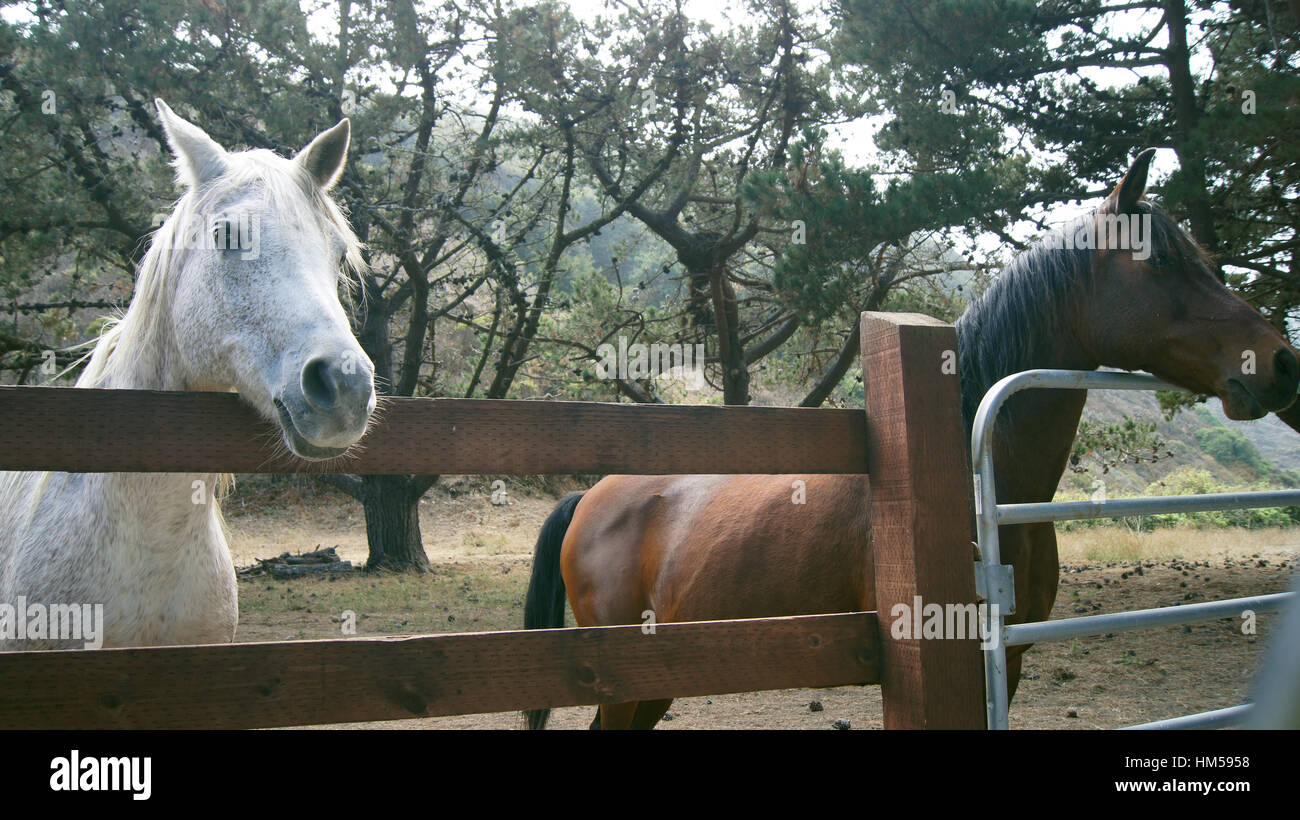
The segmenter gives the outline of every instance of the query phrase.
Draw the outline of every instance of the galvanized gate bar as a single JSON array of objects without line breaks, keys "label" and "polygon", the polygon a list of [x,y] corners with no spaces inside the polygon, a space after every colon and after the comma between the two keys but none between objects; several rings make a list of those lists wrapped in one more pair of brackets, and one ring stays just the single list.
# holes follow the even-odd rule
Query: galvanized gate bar
[{"label": "galvanized gate bar", "polygon": [[1178,730],[1227,728],[1241,724],[1250,717],[1255,708],[1253,704],[1245,704],[1206,712],[1125,727],[1124,730]]},{"label": "galvanized gate bar", "polygon": [[1256,706],[1244,727],[1254,729],[1300,729],[1300,574],[1296,574],[1291,587],[1297,595],[1278,620],[1269,637],[1269,646],[1260,672],[1252,688],[1252,699]]},{"label": "galvanized gate bar", "polygon": [[1207,511],[1212,510],[1294,506],[1300,504],[1300,490],[1277,490],[1271,491],[1213,493],[1179,496],[1158,496],[1115,499],[1102,502],[1086,501],[1004,504],[997,505],[997,523],[1001,525],[1097,518]]},{"label": "galvanized gate bar", "polygon": [[[1005,615],[1014,613],[1014,596],[1008,569],[1001,564],[998,531],[996,487],[992,452],[992,433],[999,411],[1006,400],[1016,393],[1030,388],[1085,389],[1092,387],[1115,389],[1178,389],[1148,375],[1099,371],[1078,371],[1038,369],[1010,375],[997,382],[985,395],[977,411],[973,424],[971,448],[975,485],[974,489],[980,562],[976,564],[977,583],[987,600],[987,628],[989,634],[1001,635]],[[985,682],[987,727],[991,729],[1007,729],[1008,707],[1005,643],[997,640],[995,647],[985,650]]]},{"label": "galvanized gate bar", "polygon": [[[1006,646],[1092,634],[1229,617],[1245,608],[1267,611],[1278,609],[1295,594],[1291,593],[1030,624],[1005,625],[1005,615],[1015,613],[1011,568],[1001,564],[998,525],[1171,512],[1287,506],[1300,502],[1300,491],[1208,494],[1188,497],[1119,499],[1105,502],[1058,502],[998,505],[992,451],[992,433],[1001,407],[1014,393],[1033,388],[1067,389],[1181,390],[1147,374],[1106,371],[1079,371],[1039,369],[1013,374],[1000,380],[984,395],[973,423],[971,446],[980,562],[975,565],[978,586],[987,601],[987,631],[1002,638],[984,651],[987,726],[991,729],[1008,729]],[[1149,724],[1145,728],[1208,728],[1238,722],[1246,716],[1245,706]]]},{"label": "galvanized gate bar", "polygon": [[1002,632],[1005,645],[1021,645],[1053,640],[1063,640],[1107,633],[1170,625],[1175,625],[1237,617],[1246,610],[1254,612],[1272,612],[1280,609],[1295,598],[1296,593],[1288,592],[1192,604],[1147,609],[1006,626]]}]

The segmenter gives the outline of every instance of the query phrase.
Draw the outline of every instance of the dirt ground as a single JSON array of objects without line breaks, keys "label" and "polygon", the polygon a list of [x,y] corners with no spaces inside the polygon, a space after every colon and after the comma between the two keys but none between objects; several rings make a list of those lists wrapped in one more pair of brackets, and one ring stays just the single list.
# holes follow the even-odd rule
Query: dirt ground
[{"label": "dirt ground", "polygon": [[[280,582],[261,576],[241,582],[239,641],[340,637],[341,612],[358,612],[358,635],[387,635],[514,629],[522,627],[522,606],[536,533],[556,501],[550,497],[512,496],[509,506],[492,507],[483,481],[453,497],[434,493],[421,510],[424,539],[434,571],[424,576],[356,573]],[[1023,679],[1010,711],[1011,728],[1058,729],[1111,728],[1242,703],[1274,616],[1259,615],[1256,635],[1243,634],[1242,621],[1219,621],[1038,645],[1027,652]],[[1167,530],[1138,535],[1118,526],[1061,533],[1062,580],[1053,618],[1285,591],[1300,553],[1300,530]],[[257,558],[336,545],[341,557],[363,565],[367,553],[361,508],[339,493],[300,483],[232,499],[225,507],[236,566],[252,565]],[[775,691],[682,699],[675,702],[662,729],[782,728],[786,729],[881,728],[881,701],[878,687]],[[365,723],[366,728],[517,728],[516,713]],[[555,710],[551,728],[587,728],[595,707]]]}]

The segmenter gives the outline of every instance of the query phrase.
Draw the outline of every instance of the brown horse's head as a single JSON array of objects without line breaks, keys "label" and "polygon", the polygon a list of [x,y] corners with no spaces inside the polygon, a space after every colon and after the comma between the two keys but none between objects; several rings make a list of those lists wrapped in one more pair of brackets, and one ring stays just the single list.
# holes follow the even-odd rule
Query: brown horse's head
[{"label": "brown horse's head", "polygon": [[1153,148],[1139,155],[1128,172],[1092,218],[1096,237],[1089,307],[1078,334],[1098,362],[1108,366],[1147,371],[1164,380],[1194,392],[1219,396],[1226,415],[1232,419],[1255,419],[1294,403],[1300,378],[1300,360],[1281,334],[1252,307],[1225,287],[1218,265],[1167,215],[1143,199]]}]

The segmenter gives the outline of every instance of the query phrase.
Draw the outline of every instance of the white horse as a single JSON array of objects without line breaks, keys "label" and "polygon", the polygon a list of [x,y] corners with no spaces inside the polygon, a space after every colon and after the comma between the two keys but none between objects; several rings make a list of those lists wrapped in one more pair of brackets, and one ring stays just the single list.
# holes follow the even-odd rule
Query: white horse
[{"label": "white horse", "polygon": [[[160,101],[156,103],[185,193],[155,235],[138,272],[134,297],[125,315],[99,338],[76,387],[233,391],[281,430],[287,449],[308,460],[339,456],[362,437],[376,403],[372,364],[351,332],[339,293],[346,272],[363,268],[359,242],[329,192],[342,173],[351,134],[347,118],[321,134],[291,160],[262,149],[232,154]],[[228,642],[234,639],[238,615],[236,581],[215,491],[229,477],[210,474],[0,472],[0,650],[159,645]],[[68,635],[68,610],[54,629],[26,623],[54,606],[76,605],[88,617],[102,603],[103,623],[99,636]]]}]

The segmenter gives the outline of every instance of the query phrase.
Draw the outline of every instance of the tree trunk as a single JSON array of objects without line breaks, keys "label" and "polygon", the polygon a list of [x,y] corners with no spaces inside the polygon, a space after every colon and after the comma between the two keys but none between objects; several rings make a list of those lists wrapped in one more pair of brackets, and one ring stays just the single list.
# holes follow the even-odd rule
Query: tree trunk
[{"label": "tree trunk", "polygon": [[725,405],[748,405],[750,401],[749,387],[750,376],[743,346],[739,337],[739,319],[734,289],[726,279],[725,271],[718,265],[709,275],[713,308],[713,312],[718,339],[719,358],[722,366],[724,401]]},{"label": "tree trunk", "polygon": [[362,499],[365,515],[369,552],[366,569],[413,570],[426,573],[429,569],[429,561],[422,544],[418,510],[419,497],[413,493],[411,477],[400,475],[362,475]]},{"label": "tree trunk", "polygon": [[[426,572],[429,568],[428,558],[423,548],[418,513],[419,496],[412,497],[414,485],[412,477],[401,475],[360,475],[362,484],[360,496],[364,508],[369,552],[366,568]],[[390,394],[393,381],[393,353],[390,332],[391,312],[373,277],[368,277],[364,319],[358,337],[362,347],[375,366],[376,390],[382,394]]]},{"label": "tree trunk", "polygon": [[1219,251],[1219,245],[1203,152],[1205,146],[1193,143],[1200,117],[1200,109],[1197,102],[1195,81],[1190,65],[1190,55],[1187,37],[1187,14],[1184,0],[1165,0],[1170,42],[1166,55],[1166,67],[1169,72],[1175,118],[1172,139],[1187,186],[1187,199],[1184,204],[1193,235],[1200,244],[1212,253]]},{"label": "tree trunk", "polygon": [[853,362],[861,356],[860,333],[860,320],[854,326],[840,350],[835,361],[823,374],[819,381],[800,403],[800,407],[820,407],[843,379]]},{"label": "tree trunk", "polygon": [[[750,381],[750,375],[742,354],[738,355],[734,353],[724,360],[724,404],[729,405],[748,405],[751,399],[749,391]],[[734,350],[739,347],[738,338],[734,338],[733,331],[732,345]]]}]

